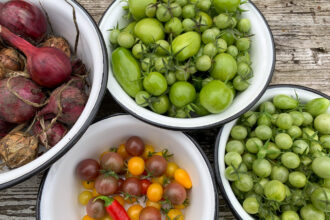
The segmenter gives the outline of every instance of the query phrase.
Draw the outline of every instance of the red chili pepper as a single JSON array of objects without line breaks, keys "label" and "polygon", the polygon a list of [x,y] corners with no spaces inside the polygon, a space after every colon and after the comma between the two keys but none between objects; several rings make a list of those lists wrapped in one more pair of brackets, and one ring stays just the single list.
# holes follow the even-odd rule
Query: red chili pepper
[{"label": "red chili pepper", "polygon": [[112,198],[105,196],[99,196],[94,199],[95,202],[98,199],[104,200],[107,213],[114,219],[112,220],[130,220],[125,209],[124,209],[118,201]]}]

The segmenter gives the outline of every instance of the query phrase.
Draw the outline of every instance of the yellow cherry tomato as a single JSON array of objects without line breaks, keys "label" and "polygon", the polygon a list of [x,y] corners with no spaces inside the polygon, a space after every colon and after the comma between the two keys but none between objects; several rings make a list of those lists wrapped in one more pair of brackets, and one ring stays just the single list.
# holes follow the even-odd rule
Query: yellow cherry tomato
[{"label": "yellow cherry tomato", "polygon": [[166,171],[166,175],[169,177],[174,177],[174,175],[175,171],[179,168],[177,164],[173,162],[168,162],[167,165]]},{"label": "yellow cherry tomato", "polygon": [[82,181],[82,184],[85,189],[93,189],[95,184],[94,185],[94,181]]},{"label": "yellow cherry tomato", "polygon": [[163,185],[165,180],[165,176],[163,175],[164,176],[156,177],[152,178],[151,181],[153,183],[160,183],[158,184]]},{"label": "yellow cherry tomato", "polygon": [[113,220],[113,218],[108,215],[106,215],[99,220]]},{"label": "yellow cherry tomato", "polygon": [[80,193],[78,199],[80,203],[80,204],[85,205],[87,205],[90,199],[94,197],[93,196],[92,192],[88,191],[84,191]]},{"label": "yellow cherry tomato", "polygon": [[143,156],[143,158],[147,159],[148,158],[150,154],[154,153],[154,147],[151,145],[145,145],[145,147],[144,152],[142,156]]},{"label": "yellow cherry tomato", "polygon": [[181,210],[186,208],[187,207],[183,204],[179,204],[181,205],[174,205],[175,210],[176,209],[180,209]]},{"label": "yellow cherry tomato", "polygon": [[165,219],[170,220],[184,220],[184,216],[182,212],[180,210],[176,209],[171,209],[167,214],[167,218]]},{"label": "yellow cherry tomato", "polygon": [[84,220],[95,220],[95,219],[87,215],[86,215],[81,219]]},{"label": "yellow cherry tomato", "polygon": [[125,205],[125,201],[123,197],[118,195],[114,196],[113,198],[116,200],[123,206]]},{"label": "yellow cherry tomato", "polygon": [[118,147],[117,152],[120,156],[121,155],[124,160],[128,158],[129,156],[129,155],[126,150],[125,148],[125,144],[122,144]]},{"label": "yellow cherry tomato", "polygon": [[101,195],[96,191],[95,187],[92,192],[93,197],[96,197]]},{"label": "yellow cherry tomato", "polygon": [[147,196],[150,201],[154,202],[158,202],[162,198],[163,194],[163,188],[161,184],[157,183],[153,183],[148,187],[147,192]]},{"label": "yellow cherry tomato", "polygon": [[176,181],[187,189],[190,189],[192,187],[192,183],[189,175],[185,170],[181,169],[177,169],[175,172],[174,177]]},{"label": "yellow cherry tomato", "polygon": [[128,170],[132,175],[136,176],[141,175],[144,171],[145,167],[145,163],[143,159],[140,157],[133,157],[129,159],[128,164]]},{"label": "yellow cherry tomato", "polygon": [[158,202],[153,202],[148,199],[146,202],[146,206],[148,207],[149,206],[153,207],[159,210],[161,209],[161,204]]},{"label": "yellow cherry tomato", "polygon": [[137,204],[135,204],[128,208],[127,213],[130,219],[131,220],[139,220],[139,216],[141,211],[142,211],[143,207],[141,205]]}]

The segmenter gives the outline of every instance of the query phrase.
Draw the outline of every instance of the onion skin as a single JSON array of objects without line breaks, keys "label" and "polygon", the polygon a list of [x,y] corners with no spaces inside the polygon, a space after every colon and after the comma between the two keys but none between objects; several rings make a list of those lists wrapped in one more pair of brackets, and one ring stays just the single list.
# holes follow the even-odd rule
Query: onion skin
[{"label": "onion skin", "polygon": [[37,7],[25,1],[19,0],[11,0],[0,6],[0,24],[6,27],[13,32],[17,34],[30,41],[38,43],[45,37],[47,30],[47,23],[46,18],[42,11]]},{"label": "onion skin", "polygon": [[12,70],[15,71],[19,71],[24,69],[24,62],[19,55],[17,51],[12,48],[5,48],[0,51],[0,61],[6,69]]},{"label": "onion skin", "polygon": [[[9,91],[7,85],[8,77],[7,79],[0,80],[0,118],[8,122],[17,124],[25,122],[29,120],[35,115],[38,108],[32,106],[26,103],[17,97]],[[24,99],[34,103],[41,104],[45,101],[45,95],[42,91],[41,88],[32,81],[23,77],[15,77],[10,80],[10,85],[13,91],[14,91]]]},{"label": "onion skin", "polygon": [[49,47],[45,47],[39,48],[35,47],[25,40],[19,37],[11,32],[5,27],[0,25],[0,36],[25,54],[27,58],[27,67],[28,71],[31,76],[32,80],[44,87],[51,88],[58,86],[68,80],[71,74],[72,70],[70,59],[66,55],[65,53],[58,49]]},{"label": "onion skin", "polygon": [[54,37],[56,36],[48,38],[44,43],[43,41],[42,47],[49,47],[56,48],[60,50],[66,54],[70,59],[71,55],[71,52],[70,47],[67,41],[62,37]]},{"label": "onion skin", "polygon": [[65,135],[67,132],[67,127],[59,122],[56,122],[50,127],[49,126],[51,122],[52,121],[46,121],[45,120],[44,125],[46,129],[49,127],[49,129],[44,132],[41,126],[40,121],[37,121],[34,126],[33,128],[33,132],[35,136],[38,136],[40,142],[46,147],[52,147],[56,145]]},{"label": "onion skin", "polygon": [[76,75],[87,75],[87,70],[85,65],[82,61],[82,60],[78,58],[74,58],[76,59],[73,59],[71,63],[72,67],[72,73]]}]

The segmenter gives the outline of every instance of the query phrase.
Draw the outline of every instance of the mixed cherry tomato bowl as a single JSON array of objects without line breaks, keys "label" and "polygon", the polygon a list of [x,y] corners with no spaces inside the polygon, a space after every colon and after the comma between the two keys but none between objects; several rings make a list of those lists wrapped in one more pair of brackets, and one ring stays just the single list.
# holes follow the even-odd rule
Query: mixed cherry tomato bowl
[{"label": "mixed cherry tomato bowl", "polygon": [[[236,196],[230,182],[226,177],[229,177],[224,173],[227,167],[225,160],[226,150],[228,153],[228,146],[227,144],[233,134],[232,130],[238,123],[240,119],[236,119],[229,123],[225,124],[223,128],[219,131],[215,145],[215,170],[219,187],[228,204],[236,217],[239,219],[250,220],[255,219],[248,213],[247,213]],[[313,99],[323,98],[323,100],[330,99],[330,97],[318,91],[305,87],[294,85],[273,85],[268,88],[265,93],[256,105],[250,110],[258,112],[258,109],[261,103],[268,101],[272,101],[275,96],[284,95],[294,98],[292,100],[299,98],[299,103],[305,104]],[[278,157],[272,166],[276,168],[276,162],[284,164],[282,157]],[[300,189],[289,184],[289,180],[282,185],[286,184],[285,187],[292,187],[292,189]],[[276,181],[272,175],[270,175],[268,180]],[[293,173],[301,173],[299,172],[292,172],[295,170],[291,169],[289,176]],[[293,148],[281,151],[285,151],[291,152]],[[286,130],[279,130],[282,135],[283,131],[289,132]],[[298,200],[305,200],[301,197],[297,197]],[[249,194],[245,193],[246,197],[244,198],[249,198]],[[262,157],[258,152],[258,158],[262,158]],[[330,113],[330,108],[328,108],[327,113]],[[281,219],[288,219],[283,216]],[[275,220],[280,218],[275,216]],[[264,204],[259,203],[260,207]],[[255,173],[254,168],[252,173]],[[299,213],[299,208],[296,212]],[[272,215],[269,215],[271,220]],[[267,144],[263,145],[268,147]],[[255,190],[254,187],[251,191]],[[308,206],[313,206],[309,204]],[[313,213],[312,209],[311,213]]]},{"label": "mixed cherry tomato bowl", "polygon": [[[74,145],[92,122],[100,106],[104,94],[106,90],[107,74],[108,70],[107,59],[107,54],[102,36],[95,22],[85,9],[75,1],[69,0],[69,2],[75,9],[77,19],[76,20],[80,30],[79,44],[77,48],[77,57],[81,58],[89,72],[90,89],[89,94],[89,98],[83,111],[79,118],[67,134],[54,146],[45,153],[27,164],[21,167],[11,170],[4,170],[0,172],[0,189],[6,188],[19,183],[27,179],[40,171],[44,170],[58,159]],[[55,34],[62,36],[68,40],[71,47],[73,47],[75,43],[76,34],[72,7],[64,0],[53,1],[51,0],[43,0],[41,3],[47,12]],[[28,0],[33,4],[40,7],[39,0]]]},{"label": "mixed cherry tomato bowl", "polygon": [[78,196],[84,189],[81,181],[76,173],[76,169],[79,162],[85,159],[92,158],[98,160],[102,153],[122,144],[131,136],[139,136],[146,144],[154,146],[156,151],[160,151],[166,149],[175,156],[171,160],[189,173],[193,186],[189,192],[189,198],[190,204],[184,211],[185,219],[216,219],[218,210],[217,202],[218,197],[214,174],[212,168],[201,149],[195,141],[181,132],[166,130],[152,126],[140,121],[129,115],[120,115],[110,117],[91,126],[85,134],[69,152],[61,159],[51,167],[43,182],[40,187],[38,207],[38,219],[81,219],[86,213],[85,206],[81,205],[78,200]]},{"label": "mixed cherry tomato bowl", "polygon": [[[136,117],[147,122],[158,126],[176,130],[188,130],[205,128],[223,124],[238,117],[241,114],[248,110],[259,99],[269,83],[273,73],[275,61],[275,53],[273,37],[266,21],[258,9],[251,3],[249,2],[239,7],[248,11],[243,13],[242,17],[248,18],[251,22],[251,33],[254,34],[251,38],[252,43],[250,52],[254,77],[251,79],[249,88],[236,96],[231,106],[221,113],[199,117],[195,117],[183,119],[170,117],[158,114],[140,106],[126,93],[117,81],[111,68],[109,68],[109,72],[108,89],[116,101],[126,110],[131,114]],[[117,26],[124,27],[129,23],[123,16],[127,14],[123,8],[127,3],[117,0],[109,8],[105,13],[99,24],[100,28],[106,42],[109,56],[114,50],[109,40],[110,34],[109,30]]]}]

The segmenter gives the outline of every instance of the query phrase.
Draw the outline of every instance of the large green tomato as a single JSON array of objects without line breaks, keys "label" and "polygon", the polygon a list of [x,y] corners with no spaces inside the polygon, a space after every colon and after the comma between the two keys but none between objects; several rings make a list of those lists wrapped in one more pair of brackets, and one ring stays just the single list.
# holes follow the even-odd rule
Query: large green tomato
[{"label": "large green tomato", "polygon": [[167,89],[167,83],[166,79],[163,75],[158,72],[151,72],[145,77],[143,81],[143,85],[146,91],[153,95],[158,96],[164,93]]},{"label": "large green tomato", "polygon": [[164,28],[161,22],[160,23],[157,19],[151,18],[145,18],[136,23],[136,24],[134,28],[134,33],[143,43],[148,44],[153,43],[159,40],[163,40],[165,38],[164,29]]},{"label": "large green tomato", "polygon": [[326,112],[330,105],[330,101],[328,99],[324,98],[317,98],[310,101],[306,104],[306,109],[311,115],[315,117],[321,114],[326,113]]},{"label": "large green tomato", "polygon": [[172,50],[174,54],[175,54],[178,61],[183,61],[197,54],[200,48],[201,44],[201,35],[196,32],[190,31],[192,32],[187,32],[178,36],[173,40],[172,45]]},{"label": "large green tomato", "polygon": [[322,211],[329,212],[330,210],[330,204],[329,206],[330,200],[330,191],[329,189],[320,187],[314,190],[311,196],[311,200],[314,207]]},{"label": "large green tomato", "polygon": [[229,80],[233,79],[237,72],[237,64],[235,59],[230,55],[225,53],[221,53],[214,58],[215,64],[214,62],[214,66],[211,72],[211,76],[216,79],[218,79],[224,82]]},{"label": "large green tomato", "polygon": [[330,157],[326,156],[322,156],[324,157],[319,157],[314,159],[312,164],[312,168],[313,172],[319,176],[320,177],[326,179],[330,178]]},{"label": "large green tomato", "polygon": [[277,180],[273,180],[268,182],[267,182],[264,188],[264,193],[265,195],[268,199],[280,202],[284,200],[286,196],[286,190],[285,185],[281,182]]},{"label": "large green tomato", "polygon": [[213,3],[218,13],[223,12],[235,12],[240,4],[240,0],[214,0]]},{"label": "large green tomato", "polygon": [[180,108],[185,106],[190,103],[194,101],[196,97],[196,91],[193,85],[188,82],[182,81],[181,81],[174,83],[171,88],[169,95],[171,103],[176,107]]},{"label": "large green tomato", "polygon": [[145,10],[148,5],[152,3],[156,3],[158,1],[154,0],[128,0],[129,11],[133,16],[133,17],[135,20],[139,20],[145,17],[146,17]]},{"label": "large green tomato", "polygon": [[321,134],[330,135],[330,114],[326,113],[324,114],[322,114],[316,117],[314,121],[314,126]]},{"label": "large green tomato", "polygon": [[325,220],[325,215],[323,211],[317,209],[311,204],[307,204],[300,210],[300,214],[303,220],[311,220],[309,219],[318,220]]},{"label": "large green tomato", "polygon": [[234,96],[232,91],[226,84],[219,80],[214,80],[209,83],[203,87],[200,93],[200,102],[205,109],[212,113],[219,113],[226,109],[232,102]]}]

